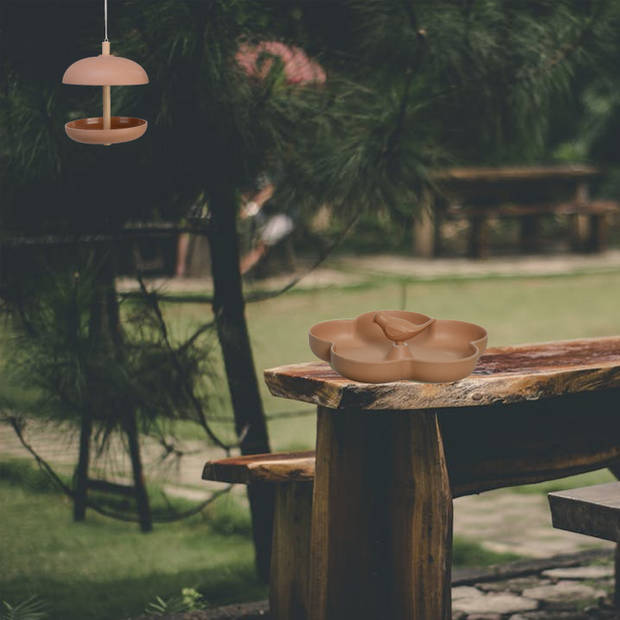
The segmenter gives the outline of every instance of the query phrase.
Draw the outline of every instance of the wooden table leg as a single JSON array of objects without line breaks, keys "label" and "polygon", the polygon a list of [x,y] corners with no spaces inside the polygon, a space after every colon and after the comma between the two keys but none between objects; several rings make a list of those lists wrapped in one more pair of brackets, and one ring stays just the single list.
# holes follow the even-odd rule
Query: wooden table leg
[{"label": "wooden table leg", "polygon": [[487,217],[483,215],[475,215],[470,218],[470,225],[468,249],[468,258],[484,258],[488,256],[488,224]]},{"label": "wooden table leg", "polygon": [[432,412],[365,412],[354,410],[337,411],[319,407],[316,467],[312,522],[309,605],[311,620],[342,620],[349,617],[358,620],[445,620],[451,617],[450,584],[451,566],[452,502],[442,442],[436,414]]},{"label": "wooden table leg", "polygon": [[531,214],[533,215],[526,215],[521,217],[520,226],[520,250],[524,253],[539,251],[540,247],[540,216]]},{"label": "wooden table leg", "polygon": [[592,214],[589,219],[590,223],[589,236],[587,248],[588,251],[594,253],[601,252],[606,249],[607,233],[607,219],[605,214]]},{"label": "wooden table leg", "polygon": [[313,482],[286,482],[277,484],[275,503],[270,580],[270,608],[272,620],[307,620],[308,616],[307,608],[310,540],[310,532],[313,486]]}]

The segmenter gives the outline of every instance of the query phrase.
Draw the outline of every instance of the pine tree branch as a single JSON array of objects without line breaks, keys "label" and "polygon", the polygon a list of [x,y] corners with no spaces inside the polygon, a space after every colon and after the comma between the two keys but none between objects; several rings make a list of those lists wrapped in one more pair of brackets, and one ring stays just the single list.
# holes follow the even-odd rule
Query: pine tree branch
[{"label": "pine tree branch", "polygon": [[158,302],[157,296],[149,292],[141,275],[139,275],[138,280],[143,296],[150,304],[156,316],[164,343],[183,386],[186,393],[198,417],[200,423],[210,439],[221,448],[229,455],[231,448],[238,447],[243,440],[244,434],[243,432],[237,443],[231,444],[227,444],[221,440],[211,428],[208,422],[201,403],[195,394],[192,386],[187,379],[177,354],[170,341],[166,324]]},{"label": "pine tree branch", "polygon": [[594,27],[604,12],[605,2],[600,2],[595,11],[586,21],[584,25],[575,37],[565,43],[557,48],[554,55],[548,62],[541,66],[536,68],[532,68],[525,76],[521,77],[519,81],[524,80],[531,80],[551,70],[566,60],[583,46],[588,38],[592,35]]},{"label": "pine tree branch", "polygon": [[309,268],[300,275],[293,278],[285,285],[279,289],[272,291],[265,291],[252,293],[245,297],[245,302],[254,302],[268,300],[279,296],[291,289],[323,263],[348,234],[357,222],[361,214],[358,212],[350,220],[341,234],[325,249],[319,255],[319,256]]},{"label": "pine tree branch", "polygon": [[410,94],[414,76],[421,66],[427,51],[427,44],[426,31],[422,28],[418,28],[418,20],[412,4],[409,0],[403,0],[404,7],[409,17],[410,24],[416,38],[416,49],[412,60],[406,70],[405,82],[403,89],[396,126],[391,133],[387,141],[384,153],[388,155],[392,154],[401,136],[405,123],[407,109],[410,99]]}]

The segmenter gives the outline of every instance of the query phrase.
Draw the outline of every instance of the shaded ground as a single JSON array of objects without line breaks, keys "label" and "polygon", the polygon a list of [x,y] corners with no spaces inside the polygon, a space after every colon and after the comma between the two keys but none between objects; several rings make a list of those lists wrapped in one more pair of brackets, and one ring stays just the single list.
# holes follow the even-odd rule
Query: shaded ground
[{"label": "shaded ground", "polygon": [[[579,554],[558,556],[544,560],[512,563],[483,570],[463,569],[454,571],[452,593],[452,620],[613,620],[619,617],[613,606],[613,557],[611,552],[587,552]],[[257,620],[270,618],[267,601],[256,603],[228,606],[207,611],[162,616],[162,620]]]}]

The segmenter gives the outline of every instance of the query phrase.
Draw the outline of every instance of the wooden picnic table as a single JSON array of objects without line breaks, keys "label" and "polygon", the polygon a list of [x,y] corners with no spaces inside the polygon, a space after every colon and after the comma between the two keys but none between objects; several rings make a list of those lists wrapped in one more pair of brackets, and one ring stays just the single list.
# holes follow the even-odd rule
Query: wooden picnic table
[{"label": "wooden picnic table", "polygon": [[573,249],[595,252],[604,249],[606,242],[606,224],[608,215],[619,210],[618,202],[606,200],[592,200],[589,195],[589,185],[604,174],[599,168],[585,165],[498,167],[466,167],[438,170],[431,175],[436,190],[428,194],[426,213],[414,224],[414,251],[421,256],[439,256],[442,252],[442,222],[451,219],[467,219],[469,223],[468,255],[474,259],[488,255],[488,223],[491,218],[518,218],[521,224],[520,244],[523,251],[540,250],[540,221],[542,216],[559,215],[571,217],[571,241]]},{"label": "wooden picnic table", "polygon": [[426,384],[404,381],[378,385],[357,383],[341,377],[323,362],[288,365],[265,371],[266,384],[274,395],[318,404],[318,426],[309,565],[308,617],[312,620],[372,619],[445,620],[451,617],[450,584],[453,497],[485,490],[549,479],[605,467],[620,461],[620,337],[488,349],[470,378],[448,384]]}]

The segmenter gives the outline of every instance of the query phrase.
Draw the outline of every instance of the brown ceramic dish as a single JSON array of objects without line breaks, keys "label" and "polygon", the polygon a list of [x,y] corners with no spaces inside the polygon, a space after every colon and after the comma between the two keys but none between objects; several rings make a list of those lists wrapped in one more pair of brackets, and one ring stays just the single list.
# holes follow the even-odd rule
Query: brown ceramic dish
[{"label": "brown ceramic dish", "polygon": [[459,321],[434,319],[422,314],[403,311],[381,311],[362,314],[355,319],[326,321],[313,326],[309,333],[310,348],[320,358],[328,362],[340,374],[353,380],[370,383],[390,382],[404,379],[435,383],[455,381],[470,375],[487,344],[487,333],[485,329],[475,324]]},{"label": "brown ceramic dish", "polygon": [[137,118],[117,116],[118,117],[111,117],[111,125],[109,129],[103,129],[103,117],[95,117],[80,119],[68,122],[65,126],[66,133],[72,140],[83,143],[90,144],[113,144],[126,142],[134,140],[142,136],[145,132],[147,128],[147,121],[142,119]]}]

